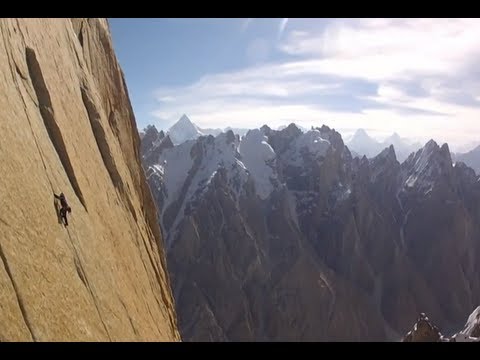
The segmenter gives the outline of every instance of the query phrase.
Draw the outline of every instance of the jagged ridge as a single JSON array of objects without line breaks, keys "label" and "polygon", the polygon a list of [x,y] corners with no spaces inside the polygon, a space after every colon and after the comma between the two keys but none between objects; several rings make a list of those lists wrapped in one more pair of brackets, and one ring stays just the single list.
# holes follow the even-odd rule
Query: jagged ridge
[{"label": "jagged ridge", "polygon": [[[421,310],[430,312],[443,328],[457,328],[473,306],[480,303],[480,286],[474,280],[480,268],[478,239],[480,228],[473,219],[480,215],[480,183],[469,167],[452,165],[447,145],[441,147],[432,141],[401,164],[397,160],[395,147],[391,146],[372,159],[353,157],[338,132],[325,126],[304,132],[292,124],[278,132],[265,126],[253,133],[253,138],[234,138],[226,147],[226,135],[203,137],[162,151],[148,168],[149,182],[157,202],[169,245],[168,259],[182,334],[186,340],[399,340]],[[258,189],[265,179],[256,179],[254,170],[242,153],[242,143],[247,144],[252,153],[261,155],[268,146],[274,152],[266,158],[258,156],[258,162],[268,175],[270,189],[264,197]]]}]

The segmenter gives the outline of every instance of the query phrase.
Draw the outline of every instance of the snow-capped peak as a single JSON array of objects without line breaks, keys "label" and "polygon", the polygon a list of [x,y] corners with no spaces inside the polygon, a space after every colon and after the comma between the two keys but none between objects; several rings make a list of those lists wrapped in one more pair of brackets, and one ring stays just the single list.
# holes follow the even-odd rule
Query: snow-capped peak
[{"label": "snow-capped peak", "polygon": [[[179,197],[180,192],[185,192],[184,204],[188,203],[206,190],[220,167],[225,168],[229,185],[239,195],[249,175],[252,178],[257,194],[262,199],[267,198],[274,189],[274,185],[271,180],[276,177],[273,162],[276,156],[266,137],[258,128],[248,132],[241,140],[231,131],[214,136],[209,135],[196,140],[189,140],[173,148],[165,150],[160,157],[159,164],[164,170],[164,179],[166,190],[166,196],[165,209]],[[191,177],[187,187],[184,187],[187,177]]]},{"label": "snow-capped peak", "polygon": [[390,142],[394,144],[402,141],[402,139],[398,133],[394,132],[394,133],[384,141],[389,142]]},{"label": "snow-capped peak", "polygon": [[360,128],[359,130],[358,128],[353,136],[353,138],[364,139],[371,139],[370,137],[365,130]]},{"label": "snow-capped peak", "polygon": [[179,120],[178,119],[177,124],[184,126],[195,126],[191,121],[186,114],[183,114]]},{"label": "snow-capped peak", "polygon": [[421,148],[421,144],[414,142],[406,138],[402,138],[399,134],[395,132],[390,136],[385,139],[382,143],[384,147],[391,145],[393,145],[396,153],[398,161],[402,162],[407,159],[409,155],[415,152],[420,148]]},{"label": "snow-capped peak", "polygon": [[174,145],[180,144],[188,140],[196,139],[200,136],[204,135],[202,131],[184,114],[168,131],[167,133],[172,141]]},{"label": "snow-capped peak", "polygon": [[434,140],[429,140],[423,148],[418,151],[414,156],[410,156],[402,166],[408,172],[405,183],[406,187],[410,188],[414,187],[420,189],[426,190],[425,193],[427,193],[431,190],[441,174],[445,174],[451,171],[452,165],[449,149],[447,144],[443,144],[441,148]]},{"label": "snow-capped peak", "polygon": [[255,188],[260,198],[266,199],[273,190],[273,186],[271,180],[274,176],[274,170],[268,164],[275,159],[275,152],[267,141],[267,137],[259,129],[255,129],[247,132],[247,133],[242,139],[239,149],[244,164],[253,178],[255,184]]},{"label": "snow-capped peak", "polygon": [[383,142],[383,146],[387,147],[385,146],[393,145],[395,149],[400,149],[400,151],[404,150],[402,149],[408,147],[408,144],[395,132],[390,136],[386,138]]},{"label": "snow-capped peak", "polygon": [[303,162],[303,157],[305,153],[313,156],[316,158],[320,156],[325,156],[327,152],[331,145],[330,141],[326,138],[328,134],[318,129],[314,129],[301,134],[294,139],[291,147],[290,145],[286,153],[288,161],[291,165],[300,166]]},{"label": "snow-capped peak", "polygon": [[384,147],[378,142],[367,134],[367,132],[363,129],[358,129],[350,139],[347,143],[347,146],[352,150],[361,155],[365,155],[369,158],[376,156]]}]

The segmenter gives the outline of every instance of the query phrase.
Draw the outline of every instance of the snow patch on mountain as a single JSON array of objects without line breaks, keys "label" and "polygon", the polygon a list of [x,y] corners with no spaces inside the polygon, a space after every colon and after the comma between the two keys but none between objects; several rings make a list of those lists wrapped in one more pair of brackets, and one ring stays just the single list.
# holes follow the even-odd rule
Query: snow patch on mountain
[{"label": "snow patch on mountain", "polygon": [[[229,188],[234,192],[237,202],[243,191],[243,186],[250,176],[253,180],[257,195],[264,200],[270,195],[274,188],[272,181],[276,176],[273,166],[275,158],[275,153],[267,141],[266,137],[257,129],[248,132],[241,141],[231,133],[222,133],[214,138],[203,137],[199,140],[189,140],[171,149],[166,149],[159,158],[159,164],[154,168],[157,172],[162,174],[166,187],[167,199],[163,209],[165,210],[174,200],[179,198],[179,191],[186,191],[183,203],[173,227],[177,226],[186,208],[194,201],[203,195],[211,185],[220,168],[224,168]],[[194,157],[201,157],[199,166],[192,168],[196,160],[191,155],[193,145],[197,146],[195,150],[200,152]],[[185,189],[184,184],[188,175],[192,170],[190,185]]]},{"label": "snow patch on mountain", "polygon": [[429,183],[427,185],[426,181],[433,169],[433,166],[429,166],[430,164],[430,159],[434,151],[438,149],[438,145],[431,139],[420,152],[420,154],[415,162],[412,174],[406,179],[405,185],[410,188],[414,187],[417,183],[420,178],[423,180],[422,187],[429,186],[433,186],[433,184]]},{"label": "snow patch on mountain", "polygon": [[463,330],[462,329],[462,333],[467,334],[465,335],[471,336],[475,333],[477,337],[479,335],[475,332],[478,332],[480,328],[480,306],[473,311],[469,317]]},{"label": "snow patch on mountain", "polygon": [[322,137],[322,133],[319,129],[314,129],[302,134],[295,139],[292,145],[288,149],[286,153],[286,157],[291,165],[297,166],[301,166],[303,163],[303,154],[308,153],[312,155],[316,158],[320,156],[325,156],[327,152],[331,145],[329,140],[324,138],[325,134],[324,133]]},{"label": "snow patch on mountain", "polygon": [[246,180],[247,176],[245,165],[238,159],[238,140],[230,142],[226,133],[222,133],[216,137],[212,143],[205,143],[204,156],[200,167],[196,173],[189,188],[186,199],[187,201],[195,196],[199,196],[203,194],[209,186],[217,173],[218,169],[224,167],[227,171],[227,180],[231,188],[234,189],[236,194],[239,195],[241,191],[241,187]]},{"label": "snow patch on mountain", "polygon": [[159,158],[159,164],[155,167],[158,172],[162,173],[166,191],[167,201],[164,206],[165,210],[171,202],[178,197],[186,177],[193,164],[193,160],[190,154],[192,147],[195,143],[195,140],[189,140],[179,145],[164,151]]},{"label": "snow patch on mountain", "polygon": [[274,151],[270,145],[266,136],[258,129],[254,129],[249,131],[242,139],[239,147],[239,151],[242,157],[243,162],[251,175],[255,184],[255,188],[260,198],[264,200],[270,195],[274,188],[271,179],[275,177],[274,170],[271,165],[276,156]]}]

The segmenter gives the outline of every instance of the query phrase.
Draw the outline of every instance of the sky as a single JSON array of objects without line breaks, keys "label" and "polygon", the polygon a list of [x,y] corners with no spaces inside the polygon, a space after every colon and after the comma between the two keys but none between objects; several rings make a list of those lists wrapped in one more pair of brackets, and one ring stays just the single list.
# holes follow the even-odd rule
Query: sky
[{"label": "sky", "polygon": [[327,125],[347,136],[360,127],[379,140],[396,131],[402,136],[421,141],[435,140],[440,143],[447,142],[453,150],[467,148],[480,143],[480,68],[478,64],[480,53],[480,19],[349,19],[249,18],[212,19],[202,18],[174,19],[116,19],[109,19],[115,50],[124,73],[139,130],[152,123],[160,129],[167,129],[184,114],[202,128],[223,128],[227,127],[254,128],[267,124],[273,128],[293,122],[305,127]]}]

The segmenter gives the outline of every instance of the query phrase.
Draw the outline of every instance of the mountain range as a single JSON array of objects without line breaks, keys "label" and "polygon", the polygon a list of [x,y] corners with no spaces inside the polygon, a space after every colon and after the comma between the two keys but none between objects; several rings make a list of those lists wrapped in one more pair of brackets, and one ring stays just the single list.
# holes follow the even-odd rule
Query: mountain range
[{"label": "mountain range", "polygon": [[[192,140],[205,135],[211,135],[216,136],[221,133],[227,131],[232,130],[233,132],[242,136],[248,131],[248,129],[240,128],[234,128],[228,127],[224,129],[216,128],[201,128],[195,124],[184,113],[177,122],[172,125],[166,132],[169,135],[170,139],[174,145],[180,144],[188,140]],[[143,129],[145,130],[139,133],[142,138],[145,134],[147,129]]]},{"label": "mountain range", "polygon": [[[364,129],[358,129],[350,139],[345,142],[354,157],[361,157],[365,155],[367,158],[371,158],[379,154],[385,148],[393,144],[397,158],[401,163],[412,153],[421,148],[421,144],[417,142],[413,142],[406,138],[402,138],[396,132],[381,142],[369,136]],[[174,145],[180,144],[188,140],[192,140],[204,135],[211,135],[216,136],[221,133],[231,130],[237,135],[244,136],[249,129],[243,128],[236,128],[226,127],[225,129],[215,128],[201,128],[190,120],[185,114],[166,131]],[[308,132],[307,128],[296,125],[302,132]],[[277,130],[284,130],[288,125],[281,125]],[[144,132],[140,134],[143,136]]]},{"label": "mountain range", "polygon": [[421,311],[428,311],[446,333],[460,329],[464,320],[480,302],[480,284],[476,279],[480,269],[480,180],[473,170],[461,162],[453,163],[448,145],[430,140],[400,163],[392,144],[373,157],[354,157],[338,132],[325,126],[303,132],[294,123],[281,130],[273,130],[267,126],[249,131],[242,137],[230,131],[189,140],[175,146],[168,135],[151,127],[142,139],[142,157],[149,184],[159,212],[158,218],[166,243],[167,259],[182,339],[186,340],[249,341],[346,341],[401,340]]},{"label": "mountain range", "polygon": [[420,143],[409,141],[408,139],[400,137],[397,133],[394,133],[381,142],[378,141],[368,135],[366,131],[362,129],[358,129],[350,139],[346,143],[350,150],[358,156],[365,156],[368,158],[372,158],[380,153],[385,148],[391,145],[394,146],[398,161],[402,162],[407,159],[410,154],[413,153],[422,147]]}]

